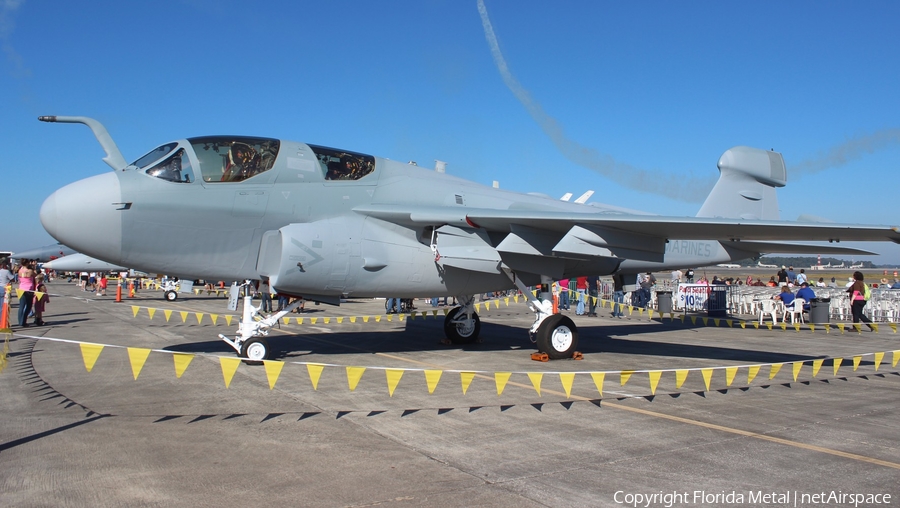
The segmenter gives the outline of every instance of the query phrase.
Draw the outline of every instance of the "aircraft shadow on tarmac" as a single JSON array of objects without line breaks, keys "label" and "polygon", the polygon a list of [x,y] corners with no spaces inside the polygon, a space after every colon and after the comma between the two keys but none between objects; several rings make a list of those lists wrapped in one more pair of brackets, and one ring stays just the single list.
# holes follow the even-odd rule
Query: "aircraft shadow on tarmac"
[{"label": "aircraft shadow on tarmac", "polygon": [[[505,351],[520,350],[529,352],[535,348],[528,338],[527,331],[520,326],[509,326],[502,324],[481,322],[481,342],[463,345],[445,344],[442,321],[426,319],[406,321],[404,330],[322,333],[313,331],[295,335],[272,334],[266,339],[270,348],[270,359],[289,361],[300,361],[309,354],[336,355],[378,352],[391,353],[461,349],[465,351]],[[738,348],[699,344],[678,344],[660,341],[615,337],[620,336],[638,337],[643,335],[660,334],[671,327],[599,324],[579,327],[579,350],[585,354],[613,353],[649,356],[660,356],[735,361],[750,363],[773,363],[809,360],[826,357],[801,355],[746,348]],[[223,341],[216,340],[171,345],[165,349],[179,352],[221,354],[234,353],[233,349]],[[676,328],[680,330],[706,327],[689,325]],[[709,336],[708,341],[716,340]]]}]

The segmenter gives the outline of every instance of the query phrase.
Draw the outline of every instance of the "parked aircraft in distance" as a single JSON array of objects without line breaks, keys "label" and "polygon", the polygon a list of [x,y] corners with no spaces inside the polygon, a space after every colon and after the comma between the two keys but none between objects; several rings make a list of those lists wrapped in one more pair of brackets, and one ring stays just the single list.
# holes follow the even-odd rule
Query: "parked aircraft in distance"
[{"label": "parked aircraft in distance", "polygon": [[43,264],[43,268],[54,270],[61,272],[80,272],[84,271],[91,272],[106,272],[108,271],[119,272],[128,270],[120,265],[105,262],[81,253],[75,253],[50,261]]},{"label": "parked aircraft in distance", "polygon": [[[424,168],[356,152],[272,138],[243,136],[202,136],[163,143],[129,165],[101,123],[88,117],[40,117],[42,121],[86,124],[106,151],[105,162],[115,170],[64,186],[47,198],[40,211],[41,223],[53,237],[83,253],[147,272],[216,280],[268,278],[275,292],[337,305],[342,297],[414,297],[455,296],[460,305],[446,315],[443,331],[455,343],[473,342],[480,334],[480,321],[475,309],[475,295],[514,288],[522,291],[536,317],[529,331],[539,350],[552,358],[571,357],[576,351],[579,331],[570,317],[553,313],[547,286],[556,279],[585,275],[631,274],[689,266],[707,266],[753,257],[765,252],[831,253],[871,253],[857,249],[825,245],[790,244],[785,241],[900,241],[898,229],[885,226],[779,222],[775,189],[786,184],[786,172],[781,154],[747,147],[732,147],[717,161],[721,176],[695,218],[659,216],[608,205],[576,203],[489,187]],[[293,305],[261,320],[247,298],[236,337],[222,337],[242,356],[254,360],[267,359],[270,348],[263,337]],[[540,299],[531,294],[529,285],[540,285]]]},{"label": "parked aircraft in distance", "polygon": [[58,243],[24,251],[13,252],[11,257],[16,260],[27,259],[35,260],[39,263],[43,263],[49,261],[76,253],[76,251],[60,243]]},{"label": "parked aircraft in distance", "polygon": [[724,263],[722,264],[718,264],[715,266],[728,269],[736,269],[741,268],[741,264],[732,264]]},{"label": "parked aircraft in distance", "polygon": [[765,264],[761,263],[761,261],[758,261],[757,267],[759,268],[776,269],[779,267],[777,265]]}]

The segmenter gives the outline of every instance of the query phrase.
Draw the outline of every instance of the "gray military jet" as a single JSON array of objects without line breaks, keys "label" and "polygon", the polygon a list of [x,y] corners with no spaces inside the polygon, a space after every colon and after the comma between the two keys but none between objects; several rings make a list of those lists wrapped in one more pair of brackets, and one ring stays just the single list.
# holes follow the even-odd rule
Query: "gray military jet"
[{"label": "gray military jet", "polygon": [[25,259],[35,260],[40,263],[51,261],[66,256],[71,255],[76,253],[76,251],[60,243],[58,243],[24,251],[14,252],[11,257],[18,260]]},{"label": "gray military jet", "polygon": [[[103,160],[114,170],[61,187],[45,201],[39,213],[43,226],[54,238],[92,257],[150,272],[218,280],[268,279],[276,292],[337,305],[342,297],[416,297],[455,296],[460,305],[445,316],[444,331],[455,344],[475,341],[481,329],[473,295],[514,288],[523,291],[536,318],[529,332],[538,349],[553,358],[571,357],[577,350],[578,328],[567,315],[553,314],[547,292],[551,280],[589,274],[635,273],[689,266],[706,266],[757,256],[765,252],[866,252],[832,245],[796,245],[785,241],[900,241],[897,227],[779,221],[774,188],[786,185],[786,170],[780,153],[744,147],[728,149],[718,162],[720,178],[696,218],[658,216],[608,205],[566,201],[483,186],[444,173],[351,151],[272,138],[240,136],[202,136],[164,143],[129,165],[102,124],[88,117],[39,117],[48,122],[79,123],[89,126],[107,154]],[[247,298],[236,337],[219,336],[250,361],[267,359],[270,350],[264,338],[286,311],[261,319]],[[541,297],[534,297],[527,286],[541,286]]]}]

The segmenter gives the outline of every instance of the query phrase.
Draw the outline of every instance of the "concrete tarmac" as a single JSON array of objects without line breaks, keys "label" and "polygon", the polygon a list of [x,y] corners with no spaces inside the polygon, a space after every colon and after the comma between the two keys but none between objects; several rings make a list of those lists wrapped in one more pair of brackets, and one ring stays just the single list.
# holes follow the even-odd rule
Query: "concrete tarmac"
[{"label": "concrete tarmac", "polygon": [[[575,316],[584,360],[532,361],[527,329],[534,319],[521,300],[480,311],[482,342],[462,347],[443,344],[443,316],[385,321],[383,300],[352,300],[339,307],[311,305],[269,336],[276,362],[263,366],[239,365],[226,389],[223,368],[235,354],[217,335],[235,333],[237,323],[225,324],[226,300],[205,293],[165,303],[160,292],[143,291],[121,303],[80,291],[74,284],[53,282],[44,327],[12,328],[6,369],[0,375],[0,501],[1,506],[562,506],[849,506],[847,494],[868,496],[857,506],[900,504],[900,374],[892,352],[900,349],[900,336],[885,325],[876,333],[844,330],[742,327],[737,323],[649,319],[636,311],[626,319],[611,318],[609,308],[599,309],[600,317]],[[105,345],[88,373],[84,358],[100,348],[80,342]],[[442,373],[431,394],[427,380],[438,374]],[[419,310],[433,310],[425,301],[418,301]],[[603,373],[602,396],[596,374]],[[834,358],[842,358],[834,375]]]}]

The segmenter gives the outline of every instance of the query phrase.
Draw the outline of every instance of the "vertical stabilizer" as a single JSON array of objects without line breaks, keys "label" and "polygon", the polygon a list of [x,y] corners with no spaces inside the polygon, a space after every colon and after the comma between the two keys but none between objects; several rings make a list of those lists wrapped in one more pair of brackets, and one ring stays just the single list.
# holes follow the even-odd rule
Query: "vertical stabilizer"
[{"label": "vertical stabilizer", "polygon": [[712,217],[775,220],[779,219],[776,187],[786,186],[786,171],[782,155],[777,152],[742,146],[737,146],[726,151],[720,158],[717,165],[720,171],[720,177],[698,213],[697,217]]}]

